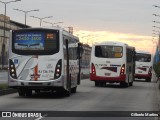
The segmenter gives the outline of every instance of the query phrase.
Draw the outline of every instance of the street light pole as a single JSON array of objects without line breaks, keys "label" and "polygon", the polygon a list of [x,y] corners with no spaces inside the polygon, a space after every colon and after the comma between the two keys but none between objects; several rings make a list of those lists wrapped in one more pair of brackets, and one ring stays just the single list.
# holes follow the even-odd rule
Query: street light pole
[{"label": "street light pole", "polygon": [[71,26],[67,27],[63,27],[65,28],[68,28],[68,32],[72,34],[73,34],[73,27]]},{"label": "street light pole", "polygon": [[42,21],[43,19],[50,18],[54,16],[50,16],[41,18],[33,16],[29,16],[35,18],[36,18],[40,20],[40,27],[42,23]]},{"label": "street light pole", "polygon": [[153,27],[160,29],[160,27],[154,26]]},{"label": "street light pole", "polygon": [[156,23],[160,23],[160,22],[154,21],[152,22]]},{"label": "street light pole", "polygon": [[1,57],[2,66],[2,70],[4,67],[4,58],[5,46],[5,42],[4,44],[5,39],[5,35],[6,23],[5,25],[6,19],[6,8],[7,4],[12,3],[10,2],[15,2],[20,1],[22,0],[16,0],[7,2],[0,1],[1,4],[2,2],[5,6],[4,19],[4,29],[3,36],[4,38],[2,40],[2,48],[1,55],[2,59]]},{"label": "street light pole", "polygon": [[26,13],[25,14],[25,25],[26,27],[26,22],[27,20],[26,21],[27,15],[27,13],[35,11],[40,11],[38,9],[26,11],[18,9],[13,9],[19,11]]},{"label": "street light pole", "polygon": [[160,6],[154,5],[152,6],[159,8],[160,8]]},{"label": "street light pole", "polygon": [[45,21],[42,22],[47,23],[48,23],[52,25],[53,28],[55,24],[63,23],[64,22],[59,22],[53,23]]},{"label": "street light pole", "polygon": [[160,17],[160,15],[154,14],[152,15]]}]

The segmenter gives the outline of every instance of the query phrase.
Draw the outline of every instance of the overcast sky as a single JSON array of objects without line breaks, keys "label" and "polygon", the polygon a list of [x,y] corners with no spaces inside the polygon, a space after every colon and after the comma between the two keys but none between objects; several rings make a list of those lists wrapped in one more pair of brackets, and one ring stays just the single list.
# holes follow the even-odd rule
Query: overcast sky
[{"label": "overcast sky", "polygon": [[[24,13],[17,11],[13,10],[14,7],[19,9],[26,10],[38,9],[41,11],[36,12],[32,12],[28,13],[27,18],[27,24],[31,26],[39,26],[39,20],[29,17],[31,16],[42,17],[53,16],[53,18],[46,19],[44,20],[52,23],[63,21],[64,23],[59,25],[63,26],[61,27],[73,26],[76,31],[82,30],[83,31],[98,32],[103,31],[107,31],[113,33],[130,34],[142,36],[152,37],[153,25],[160,26],[160,25],[152,22],[153,20],[160,21],[160,17],[156,17],[151,14],[160,14],[160,8],[153,7],[153,5],[160,5],[160,1],[156,0],[21,0],[21,2],[11,3],[7,5],[7,15],[13,20],[19,22],[24,23]],[[4,5],[0,3],[0,14],[4,14]],[[42,22],[42,26],[48,26],[51,24],[43,23]],[[9,1],[7,0],[0,0],[3,1]]]}]

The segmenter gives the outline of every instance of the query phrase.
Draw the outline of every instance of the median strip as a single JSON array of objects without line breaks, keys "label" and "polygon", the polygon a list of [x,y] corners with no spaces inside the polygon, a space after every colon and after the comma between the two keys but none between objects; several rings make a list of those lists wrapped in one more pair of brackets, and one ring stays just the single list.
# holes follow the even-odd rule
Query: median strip
[{"label": "median strip", "polygon": [[0,90],[0,96],[9,94],[14,93],[18,92],[17,91],[16,89],[8,88],[10,89],[6,89]]}]

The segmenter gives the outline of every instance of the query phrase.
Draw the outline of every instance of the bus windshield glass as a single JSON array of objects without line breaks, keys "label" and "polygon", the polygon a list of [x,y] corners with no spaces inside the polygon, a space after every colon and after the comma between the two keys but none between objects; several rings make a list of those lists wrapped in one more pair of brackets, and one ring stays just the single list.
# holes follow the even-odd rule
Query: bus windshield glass
[{"label": "bus windshield glass", "polygon": [[12,51],[15,53],[25,55],[48,55],[56,53],[59,51],[59,31],[55,30],[41,29],[42,30],[37,29],[31,30],[27,29],[29,30],[17,30],[12,32],[13,35],[12,40]]},{"label": "bus windshield glass", "polygon": [[136,61],[141,62],[151,62],[151,55],[150,54],[136,53]]},{"label": "bus windshield glass", "polygon": [[123,55],[123,48],[120,46],[116,46],[102,45],[97,45],[99,46],[95,46],[95,55],[96,57],[105,58],[121,58]]}]

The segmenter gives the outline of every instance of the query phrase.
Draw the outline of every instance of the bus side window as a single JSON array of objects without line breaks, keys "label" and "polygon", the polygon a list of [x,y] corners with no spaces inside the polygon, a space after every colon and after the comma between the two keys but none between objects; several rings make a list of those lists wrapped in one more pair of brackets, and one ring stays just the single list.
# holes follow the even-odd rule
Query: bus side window
[{"label": "bus side window", "polygon": [[151,61],[151,57],[149,56],[148,55],[146,62],[150,62]]},{"label": "bus side window", "polygon": [[102,51],[100,46],[96,46],[95,49],[95,56],[98,57],[102,57]]},{"label": "bus side window", "polygon": [[64,36],[63,37],[63,47],[64,59],[65,61],[67,59],[66,46],[66,40]]}]

